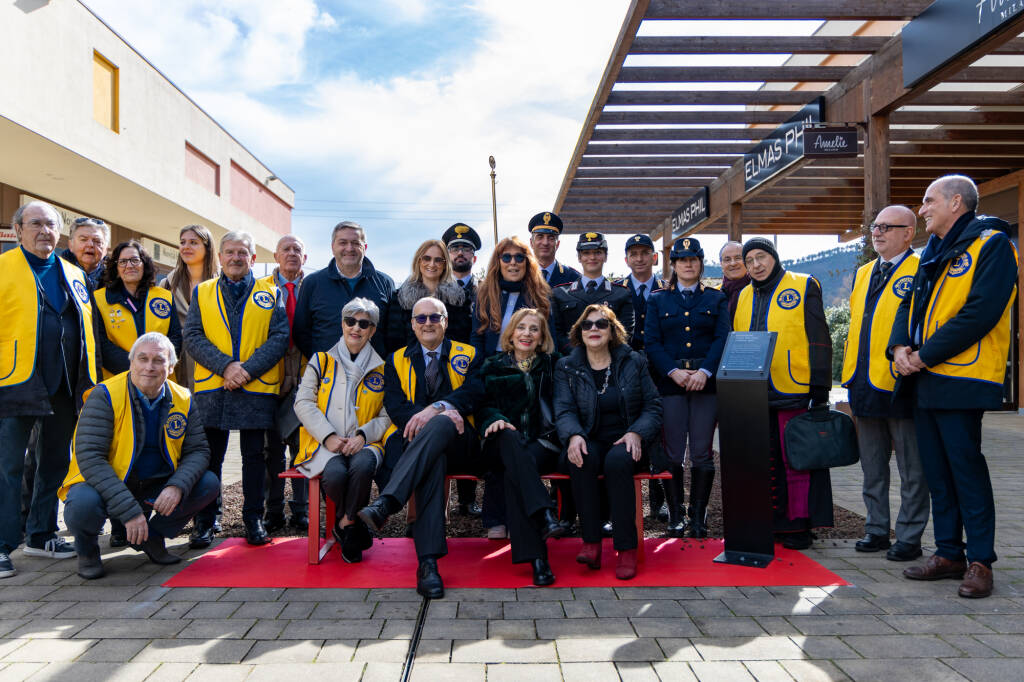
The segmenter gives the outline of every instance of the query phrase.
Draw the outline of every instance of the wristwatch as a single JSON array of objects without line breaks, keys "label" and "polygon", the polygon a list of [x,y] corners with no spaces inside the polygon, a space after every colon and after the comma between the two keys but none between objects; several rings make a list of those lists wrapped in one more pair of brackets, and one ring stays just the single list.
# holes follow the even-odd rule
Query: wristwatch
[{"label": "wristwatch", "polygon": [[432,403],[432,407],[440,412],[444,412],[447,408],[445,404],[440,401]]}]

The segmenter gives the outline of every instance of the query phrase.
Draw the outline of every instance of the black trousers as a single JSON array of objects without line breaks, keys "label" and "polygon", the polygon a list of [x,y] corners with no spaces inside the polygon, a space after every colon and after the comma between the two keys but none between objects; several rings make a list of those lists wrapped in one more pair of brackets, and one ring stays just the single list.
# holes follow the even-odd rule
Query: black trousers
[{"label": "black trousers", "polygon": [[[287,469],[290,461],[285,450],[290,450],[292,462],[299,451],[297,432],[290,442],[283,439],[276,427],[266,430],[265,456],[267,475],[266,511],[268,516],[284,514],[284,498],[285,480],[278,475]],[[289,503],[290,511],[293,516],[307,515],[308,511],[308,484],[305,478],[289,479],[291,483],[292,497]]]},{"label": "black trousers", "polygon": [[635,462],[627,451],[624,444],[617,445],[588,438],[586,444],[588,454],[584,455],[582,468],[566,461],[581,522],[581,534],[585,543],[601,542],[602,536],[601,491],[598,476],[602,474],[610,505],[610,515],[613,526],[613,546],[618,551],[634,550],[638,544],[635,522],[635,490],[633,476],[641,467],[641,462]]},{"label": "black trousers", "polygon": [[536,523],[532,517],[545,509],[554,509],[554,503],[539,476],[555,471],[558,465],[559,453],[546,448],[535,440],[528,440],[521,432],[505,429],[490,437],[485,445],[485,456],[501,458],[504,468],[504,493],[508,529],[511,542],[511,557],[513,563],[522,563],[547,557],[547,550]]},{"label": "black trousers", "polygon": [[392,498],[393,507],[401,508],[415,492],[416,508],[416,522],[413,527],[416,550],[419,559],[440,557],[447,554],[444,513],[445,479],[448,472],[478,474],[472,464],[478,451],[478,440],[475,430],[466,422],[463,434],[458,433],[453,422],[447,416],[439,415],[431,419],[412,440],[405,444],[404,450],[394,467],[389,480],[381,495]]},{"label": "black trousers", "polygon": [[[239,431],[240,447],[242,462],[243,503],[242,516],[244,522],[248,524],[263,518],[264,506],[266,471],[264,456],[265,429],[244,429]],[[228,443],[229,430],[206,428],[205,431],[211,454],[208,470],[221,479],[223,463]],[[197,520],[205,525],[212,525],[217,511],[217,502],[214,501],[196,515]]]},{"label": "black trousers", "polygon": [[356,520],[356,514],[360,509],[368,504],[376,465],[376,457],[372,450],[365,448],[350,456],[339,454],[328,461],[322,473],[322,486],[325,493],[336,505],[336,518],[327,522],[336,523],[345,515],[351,520]]}]

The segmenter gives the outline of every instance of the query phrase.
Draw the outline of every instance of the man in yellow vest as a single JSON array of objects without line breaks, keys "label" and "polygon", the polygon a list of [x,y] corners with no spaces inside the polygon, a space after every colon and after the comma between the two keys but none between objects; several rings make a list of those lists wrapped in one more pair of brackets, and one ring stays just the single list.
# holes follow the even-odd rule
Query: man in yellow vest
[{"label": "man in yellow vest", "polygon": [[[276,284],[266,279],[255,280],[251,269],[256,257],[254,239],[247,232],[229,232],[221,238],[219,254],[222,275],[198,285],[193,294],[184,332],[185,348],[195,362],[194,388],[197,411],[204,426],[211,453],[210,469],[219,479],[230,431],[238,429],[242,462],[243,516],[249,544],[262,545],[270,542],[263,522],[266,470],[264,451],[265,431],[273,426],[282,371],[280,362],[288,348],[289,326],[283,299]],[[197,515],[191,546],[197,548],[210,546],[218,504],[214,503]]]},{"label": "man in yellow vest", "polygon": [[[863,478],[862,492],[867,512],[864,538],[856,543],[855,549],[860,552],[888,551],[885,557],[892,561],[909,561],[921,556],[921,536],[927,524],[929,513],[929,496],[918,450],[910,406],[906,399],[893,400],[895,377],[886,349],[898,307],[911,290],[919,259],[910,247],[916,228],[916,215],[906,206],[894,205],[880,211],[870,229],[870,239],[878,258],[858,268],[850,301],[850,326],[846,341],[842,377],[843,386],[848,388],[850,406],[857,419],[857,432]],[[895,527],[897,543],[892,547],[889,539],[890,525],[889,485],[890,479],[890,460],[894,447],[900,475],[901,504]]]},{"label": "man in yellow vest", "polygon": [[927,188],[920,211],[930,238],[921,256],[911,292],[898,309],[888,347],[901,380],[897,390],[910,389],[920,453],[931,496],[936,553],[924,564],[905,569],[904,576],[914,580],[962,579],[958,594],[966,598],[989,597],[993,588],[995,512],[991,481],[981,445],[983,411],[1001,407],[1011,333],[1010,316],[1015,299],[1018,265],[1016,252],[1009,238],[1009,226],[1004,220],[976,214],[979,198],[974,181],[960,174],[940,177]]},{"label": "man in yellow vest", "polygon": [[0,255],[0,298],[3,302],[3,323],[0,327],[0,579],[17,574],[10,555],[22,542],[20,499],[27,444],[33,427],[39,423],[39,433],[34,454],[37,466],[24,537],[26,555],[60,559],[75,557],[74,547],[57,536],[57,492],[67,472],[69,446],[82,393],[98,381],[99,364],[88,285],[84,271],[55,255],[63,220],[51,205],[33,200],[18,209],[11,220],[20,245]]},{"label": "man in yellow vest", "polygon": [[65,504],[64,519],[75,538],[79,561],[78,574],[87,580],[104,576],[97,537],[108,517],[123,522],[128,542],[137,550],[145,552],[152,562],[163,565],[178,563],[181,558],[167,551],[164,539],[176,536],[194,515],[216,498],[220,488],[216,476],[208,471],[209,452],[202,426],[195,416],[189,391],[168,380],[177,360],[172,342],[158,331],[140,335],[129,351],[130,370],[104,381],[91,392],[85,404],[76,429],[70,469],[60,492]]},{"label": "man in yellow vest", "polygon": [[433,297],[419,299],[413,308],[411,320],[417,343],[394,352],[386,359],[384,377],[385,392],[384,405],[395,427],[403,432],[404,450],[378,499],[357,514],[369,528],[379,531],[390,515],[400,510],[414,492],[416,501],[415,544],[418,557],[417,591],[426,598],[444,597],[443,583],[437,567],[437,559],[447,554],[443,503],[446,472],[467,473],[473,470],[480,443],[469,418],[481,398],[482,388],[474,379],[481,361],[471,345],[446,339],[447,313],[444,303]]}]

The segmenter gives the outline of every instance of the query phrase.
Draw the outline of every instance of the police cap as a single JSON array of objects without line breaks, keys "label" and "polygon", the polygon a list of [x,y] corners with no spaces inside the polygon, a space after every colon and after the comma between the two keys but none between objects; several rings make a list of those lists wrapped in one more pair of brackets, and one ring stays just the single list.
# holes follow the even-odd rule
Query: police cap
[{"label": "police cap", "polygon": [[704,260],[704,252],[699,242],[696,238],[688,237],[682,237],[675,241],[670,252],[670,259],[674,259],[690,257],[698,258]]},{"label": "police cap", "polygon": [[446,246],[459,245],[466,245],[470,246],[475,250],[480,250],[482,243],[480,237],[474,229],[462,222],[451,225],[443,234],[442,239]]},{"label": "police cap", "polygon": [[650,236],[638,233],[628,238],[625,245],[625,251],[628,256],[629,249],[635,246],[644,246],[650,248],[651,250],[655,250],[654,243]]},{"label": "police cap", "polygon": [[531,234],[551,234],[560,235],[563,229],[563,223],[559,216],[552,212],[542,212],[533,216],[529,222],[528,228]]},{"label": "police cap", "polygon": [[607,252],[607,242],[603,234],[593,232],[581,233],[576,247],[577,251],[603,249]]}]

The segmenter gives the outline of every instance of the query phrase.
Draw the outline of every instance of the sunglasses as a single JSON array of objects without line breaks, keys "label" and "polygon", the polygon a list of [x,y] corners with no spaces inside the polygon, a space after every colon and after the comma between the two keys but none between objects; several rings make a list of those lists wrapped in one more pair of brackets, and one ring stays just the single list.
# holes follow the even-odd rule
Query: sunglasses
[{"label": "sunglasses", "polygon": [[424,255],[420,259],[421,262],[428,265],[432,263],[436,265],[444,265],[446,259],[442,257],[432,257]]},{"label": "sunglasses", "polygon": [[445,316],[438,313],[433,313],[428,315],[424,314],[412,316],[412,319],[418,324],[422,325],[428,322],[435,324],[439,323]]},{"label": "sunglasses", "polygon": [[599,330],[607,330],[610,326],[609,320],[605,318],[601,318],[597,320],[583,320],[581,323],[581,330],[588,331],[593,328],[597,328]]},{"label": "sunglasses", "polygon": [[501,261],[506,264],[510,263],[514,261],[519,264],[523,263],[526,259],[526,255],[521,253],[512,254],[505,253],[500,256]]},{"label": "sunglasses", "polygon": [[352,327],[358,326],[360,329],[365,330],[374,325],[374,323],[367,319],[358,319],[354,317],[346,317],[343,319],[345,326]]}]

